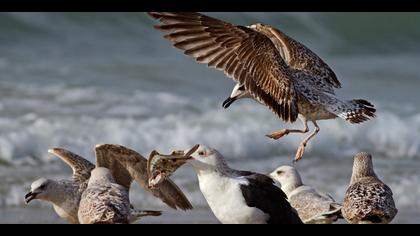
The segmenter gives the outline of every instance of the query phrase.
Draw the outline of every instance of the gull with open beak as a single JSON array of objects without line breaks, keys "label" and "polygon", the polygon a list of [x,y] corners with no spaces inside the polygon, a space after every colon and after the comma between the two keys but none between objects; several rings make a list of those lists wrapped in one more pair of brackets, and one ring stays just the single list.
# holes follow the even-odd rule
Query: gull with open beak
[{"label": "gull with open beak", "polygon": [[[108,144],[104,144],[95,146],[96,158],[96,163],[95,165],[86,159],[65,149],[58,148],[50,149],[49,152],[58,157],[72,168],[74,177],[70,180],[54,180],[42,178],[32,183],[30,192],[24,196],[27,204],[33,200],[36,199],[52,203],[57,214],[62,218],[71,223],[76,224],[81,222],[78,217],[79,207],[83,193],[88,189],[88,185],[94,169],[102,167],[109,170],[113,178],[112,184],[117,184],[128,193],[133,182],[139,184],[143,189],[159,199],[169,207],[175,209],[188,210],[192,209],[191,204],[184,194],[180,191],[177,185],[169,179],[163,180],[159,188],[149,189],[147,186],[148,175],[147,174],[147,160],[141,155],[133,150],[120,145]],[[130,216],[143,217],[144,213],[151,212],[151,215],[156,215],[156,212],[148,211],[141,212],[132,208],[134,214]],[[130,224],[138,219],[132,218],[133,221],[129,220]]]}]

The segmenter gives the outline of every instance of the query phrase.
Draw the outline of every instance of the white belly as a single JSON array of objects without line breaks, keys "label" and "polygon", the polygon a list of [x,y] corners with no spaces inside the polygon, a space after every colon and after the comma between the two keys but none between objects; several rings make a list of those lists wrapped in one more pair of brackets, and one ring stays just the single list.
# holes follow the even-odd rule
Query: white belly
[{"label": "white belly", "polygon": [[53,206],[56,212],[59,216],[67,221],[72,224],[78,224],[79,222],[77,215],[77,209],[76,211],[72,209],[73,210],[67,209],[69,210],[66,210],[57,205],[53,204]]},{"label": "white belly", "polygon": [[217,219],[224,224],[265,224],[269,216],[257,208],[247,206],[244,198],[238,184],[238,179],[223,177],[217,174],[207,174],[203,175],[199,175],[199,183],[200,189]]}]

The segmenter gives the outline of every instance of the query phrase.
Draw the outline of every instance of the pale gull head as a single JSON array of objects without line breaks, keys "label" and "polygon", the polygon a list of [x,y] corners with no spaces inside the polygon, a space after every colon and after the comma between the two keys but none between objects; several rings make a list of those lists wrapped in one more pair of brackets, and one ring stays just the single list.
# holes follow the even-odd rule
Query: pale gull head
[{"label": "pale gull head", "polygon": [[115,183],[115,181],[110,170],[106,168],[102,167],[98,167],[94,169],[93,169],[91,173],[91,177],[89,180],[89,184],[87,185],[90,185],[98,183]]},{"label": "pale gull head", "polygon": [[35,199],[45,200],[47,201],[51,199],[51,198],[54,194],[54,183],[56,183],[52,180],[46,179],[44,178],[40,178],[32,183],[31,186],[31,191],[25,195],[25,201],[28,205],[28,203]]},{"label": "pale gull head", "polygon": [[199,171],[218,171],[223,170],[227,165],[225,161],[223,156],[215,149],[208,147],[204,145],[195,145],[194,147],[185,151],[186,154],[189,158],[187,162],[188,163],[192,165],[195,170]]},{"label": "pale gull head", "polygon": [[288,195],[295,189],[300,186],[303,185],[300,175],[295,168],[290,166],[285,165],[278,167],[274,172],[270,173],[270,177],[279,182],[281,186],[281,189]]}]

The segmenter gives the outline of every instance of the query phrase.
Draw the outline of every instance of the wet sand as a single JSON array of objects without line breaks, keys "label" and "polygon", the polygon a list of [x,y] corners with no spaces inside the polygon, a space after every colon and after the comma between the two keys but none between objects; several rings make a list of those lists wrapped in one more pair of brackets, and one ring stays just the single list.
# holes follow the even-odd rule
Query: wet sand
[{"label": "wet sand", "polygon": [[[0,223],[11,224],[66,224],[66,222],[58,217],[52,209],[31,207],[16,207],[14,208],[5,208],[1,209],[0,219]],[[156,217],[146,217],[138,223],[149,224],[218,224],[218,221],[210,211],[205,209],[197,209],[187,212],[175,211],[171,210],[163,212],[162,216]],[[419,224],[420,222],[419,211],[402,209],[393,221],[392,224]],[[339,220],[337,224],[345,224],[345,220]]]}]

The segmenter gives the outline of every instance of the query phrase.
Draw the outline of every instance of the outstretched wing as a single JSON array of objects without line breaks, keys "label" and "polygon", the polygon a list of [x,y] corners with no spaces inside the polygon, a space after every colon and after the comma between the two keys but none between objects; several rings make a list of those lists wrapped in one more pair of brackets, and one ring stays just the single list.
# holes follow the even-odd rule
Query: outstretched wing
[{"label": "outstretched wing", "polygon": [[116,178],[117,183],[127,187],[128,183],[134,180],[144,189],[151,192],[154,196],[159,198],[170,207],[176,209],[178,208],[184,210],[192,209],[192,205],[183,193],[178,187],[178,186],[169,179],[164,181],[155,189],[148,188],[147,160],[137,152],[119,145],[107,144],[103,145],[98,145],[96,148],[97,161],[104,165],[108,165],[112,173],[118,172],[120,173],[113,177]]},{"label": "outstretched wing", "polygon": [[206,64],[210,67],[223,71],[226,75],[244,86],[245,88],[252,96],[266,105],[283,120],[293,122],[297,119],[298,114],[297,101],[297,96],[294,87],[293,78],[286,64],[282,58],[279,52],[269,38],[262,34],[249,28],[242,26],[236,26],[226,22],[197,13],[189,12],[149,12],[148,14],[164,24],[156,26],[156,28],[168,33],[165,38],[172,42],[175,47],[184,50],[184,53],[195,58],[197,62]]},{"label": "outstretched wing", "polygon": [[49,149],[48,152],[58,157],[72,168],[73,172],[73,181],[79,184],[81,184],[85,182],[90,179],[91,172],[95,167],[96,166],[84,158],[67,150],[59,148],[52,148],[54,149]]},{"label": "outstretched wing", "polygon": [[102,167],[106,168],[110,170],[115,180],[115,182],[124,187],[129,191],[133,179],[129,172],[121,162],[115,157],[113,155],[107,148],[106,150],[106,146],[101,145],[97,145],[95,149],[96,159],[96,167]]},{"label": "outstretched wing", "polygon": [[271,26],[259,24],[257,24],[252,28],[270,38],[273,43],[282,54],[285,61],[290,67],[305,74],[309,75],[309,77],[305,76],[298,76],[295,78],[306,79],[313,79],[313,86],[321,90],[334,94],[334,88],[341,88],[341,85],[335,74],[331,68],[317,55],[304,45],[285,34],[279,30]]}]

